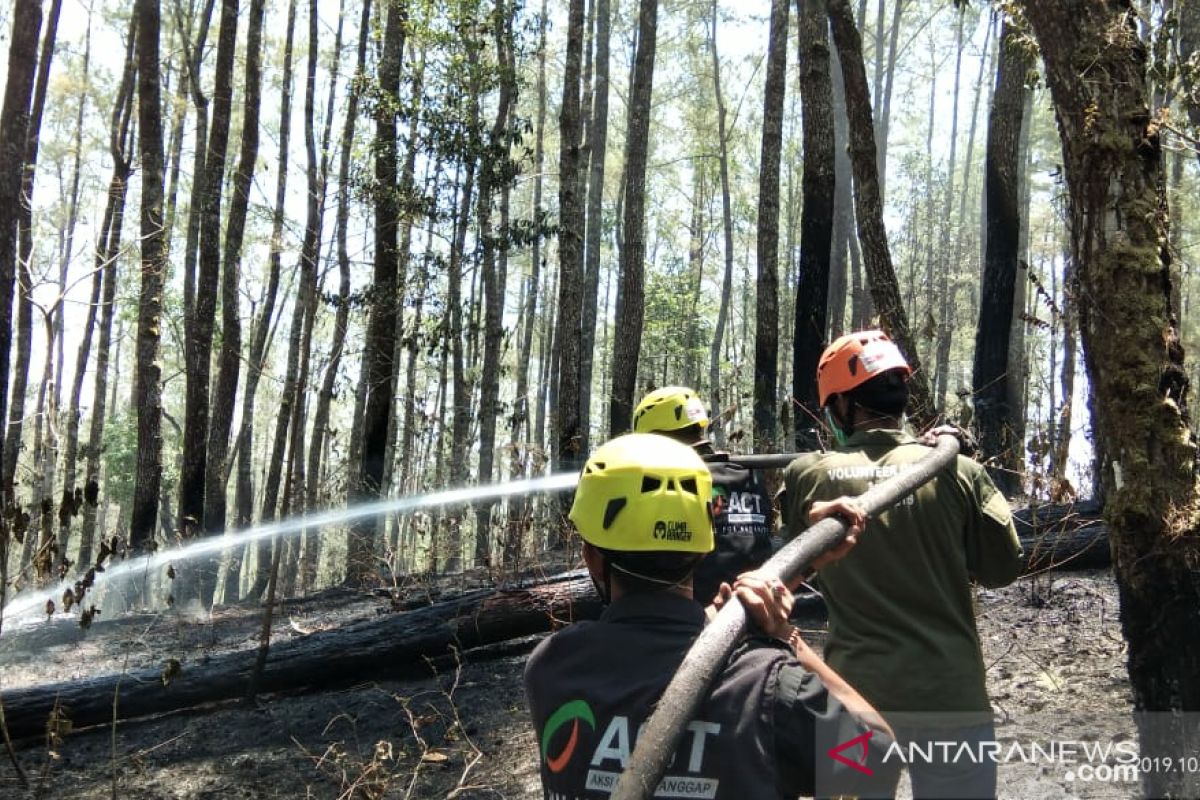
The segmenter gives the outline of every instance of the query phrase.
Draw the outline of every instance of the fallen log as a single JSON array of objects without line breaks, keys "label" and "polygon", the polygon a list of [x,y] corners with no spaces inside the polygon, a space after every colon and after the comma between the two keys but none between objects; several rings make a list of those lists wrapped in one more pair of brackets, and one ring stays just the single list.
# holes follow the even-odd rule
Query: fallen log
[{"label": "fallen log", "polygon": [[1068,569],[1104,567],[1112,563],[1108,544],[1107,531],[1099,504],[1091,500],[1079,503],[1032,506],[1014,512],[1016,528],[1026,554],[1026,572],[1054,569]]},{"label": "fallen log", "polygon": [[[542,632],[578,619],[595,618],[602,607],[585,572],[575,570],[537,585],[507,590],[478,590],[448,601],[290,640],[273,647],[257,688],[263,693],[333,688],[369,679],[429,676],[429,660]],[[44,735],[51,713],[76,729],[150,715],[155,715],[244,697],[255,660],[255,650],[245,650],[193,662],[164,654],[164,667],[45,685],[3,694],[4,717],[14,740]]]},{"label": "fallen log", "polygon": [[[331,688],[373,678],[427,676],[430,660],[539,633],[575,620],[598,617],[600,604],[585,571],[575,571],[539,582],[501,590],[481,589],[338,629],[318,632],[273,646],[262,680],[261,691],[273,692]],[[180,656],[180,672],[164,684],[162,667],[24,689],[3,693],[4,715],[15,739],[44,735],[46,721],[57,704],[76,729],[112,722],[114,693],[119,689],[117,719],[129,719],[240,698],[245,692],[256,654],[251,650],[192,660]],[[1014,515],[1028,561],[1027,570],[1105,566],[1110,562],[1106,530],[1096,503],[1081,503],[1021,509]],[[70,639],[87,636],[74,622],[58,634]],[[96,628],[118,625],[120,619],[96,624]],[[17,631],[5,631],[4,642]],[[173,654],[164,653],[164,666]],[[818,597],[807,605],[820,606]]]}]

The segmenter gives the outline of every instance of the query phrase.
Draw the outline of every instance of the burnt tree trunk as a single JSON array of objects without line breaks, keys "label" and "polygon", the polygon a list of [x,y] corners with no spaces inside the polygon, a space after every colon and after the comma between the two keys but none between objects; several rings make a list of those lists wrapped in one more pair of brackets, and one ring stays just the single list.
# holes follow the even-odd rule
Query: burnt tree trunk
[{"label": "burnt tree trunk", "polygon": [[721,391],[721,352],[728,320],[733,278],[734,251],[729,172],[727,112],[722,93],[719,53],[717,49],[718,4],[713,0],[711,11],[708,43],[713,69],[713,81],[716,106],[719,167],[722,203],[722,224],[724,236],[723,258],[724,268],[717,317],[709,354],[709,374],[710,392],[709,401],[714,419],[713,433],[718,446],[723,446],[725,439],[725,417]]},{"label": "burnt tree trunk", "polygon": [[604,223],[602,207],[608,132],[608,105],[610,61],[611,17],[610,0],[596,0],[595,63],[594,91],[590,129],[588,135],[588,156],[589,160],[587,185],[585,251],[582,298],[580,370],[580,427],[583,453],[588,453],[591,422],[591,405],[599,288],[602,239]]},{"label": "burnt tree trunk", "polygon": [[140,217],[141,243],[141,277],[138,309],[135,404],[138,420],[136,477],[131,514],[129,541],[135,551],[145,550],[151,545],[156,527],[162,467],[162,399],[160,351],[164,271],[166,256],[163,225],[164,184],[163,179],[163,147],[160,80],[160,5],[158,0],[137,0],[134,12],[137,18],[138,100],[140,169],[142,189]]},{"label": "burnt tree trunk", "polygon": [[[255,688],[261,692],[312,690],[343,686],[375,676],[395,678],[399,674],[416,676],[429,675],[429,659],[548,631],[567,621],[596,618],[602,608],[588,577],[576,571],[542,584],[508,591],[482,590],[465,594],[456,599],[275,644]],[[5,694],[5,717],[12,736],[17,739],[44,735],[47,716],[58,707],[76,729],[113,722],[114,692],[120,683],[119,712],[123,720],[243,697],[257,656],[253,650],[213,657],[202,665],[183,664],[182,672],[166,683],[160,669],[139,670],[89,681],[76,681]]]},{"label": "burnt tree trunk", "polygon": [[258,154],[261,87],[262,28],[265,4],[264,0],[251,0],[248,23],[244,83],[243,113],[239,160],[232,178],[232,196],[223,246],[223,269],[220,286],[221,312],[221,347],[218,357],[218,375],[213,393],[207,451],[205,481],[205,530],[210,535],[224,530],[226,525],[226,489],[228,477],[229,441],[241,365],[240,266],[249,199]]},{"label": "burnt tree trunk", "polygon": [[585,219],[581,178],[585,163],[580,147],[582,135],[580,89],[584,18],[584,0],[571,0],[568,14],[567,45],[560,116],[559,191],[559,312],[556,329],[558,373],[556,377],[557,393],[552,415],[554,469],[558,471],[577,469],[582,446],[582,433],[580,427],[580,376],[579,372],[580,330],[584,255],[583,238]]},{"label": "burnt tree trunk", "polygon": [[[496,425],[499,409],[501,347],[504,336],[503,317],[507,278],[507,232],[503,218],[498,235],[491,220],[493,202],[497,191],[506,197],[515,170],[509,155],[509,116],[515,97],[516,66],[513,50],[512,12],[503,0],[497,0],[492,16],[492,22],[499,75],[499,95],[496,116],[488,136],[486,154],[480,166],[478,221],[481,239],[484,306],[484,337],[480,386],[479,481],[481,485],[491,483],[495,464]],[[484,501],[476,508],[475,564],[491,564],[491,503]]]},{"label": "burnt tree trunk", "polygon": [[884,330],[893,338],[904,353],[914,373],[909,383],[911,396],[908,408],[918,427],[925,427],[936,418],[928,377],[922,371],[916,345],[904,308],[890,254],[882,214],[882,201],[877,174],[875,136],[859,31],[855,28],[848,0],[828,0],[828,12],[845,83],[847,110],[850,121],[850,149],[854,180],[857,225],[872,298]]},{"label": "burnt tree trunk", "polygon": [[[1134,10],[1128,1],[1021,3],[1041,49],[1062,140],[1072,258],[1077,270],[1081,338],[1093,396],[1097,439],[1104,442],[1107,461],[1098,476],[1102,483],[1136,711],[1194,713],[1139,715],[1140,753],[1154,757],[1194,747],[1200,736],[1200,638],[1200,539],[1193,516],[1177,513],[1197,504],[1196,445],[1188,426],[1183,350],[1172,321],[1168,220],[1159,129],[1148,108],[1147,51],[1137,35]],[[1200,773],[1143,771],[1143,791],[1148,797],[1200,795]]]},{"label": "burnt tree trunk", "polygon": [[[18,231],[26,131],[37,60],[37,42],[42,19],[42,0],[17,0],[12,13],[12,37],[9,44],[9,57],[3,104],[0,114],[0,424],[13,424],[9,417],[8,397],[11,365],[10,356],[12,324],[12,310],[18,251]],[[12,502],[13,498],[16,453],[4,452],[0,457],[1,493],[5,502]],[[27,371],[27,363],[19,367]]]},{"label": "burnt tree trunk", "polygon": [[[61,0],[52,0],[45,26],[33,95],[26,128],[23,135],[24,155],[21,167],[21,187],[18,208],[18,344],[9,414],[10,418],[5,445],[5,460],[11,470],[15,470],[17,457],[21,445],[26,394],[31,358],[33,303],[32,261],[33,257],[33,194],[35,186],[41,123],[47,93],[50,68],[54,56]],[[52,487],[45,487],[47,477],[52,484],[53,464],[47,469],[41,458],[36,458],[32,467],[44,487],[34,492],[35,502],[52,492]],[[54,342],[61,327],[61,301],[49,313],[54,315],[54,334],[48,343],[47,364],[51,360]],[[36,414],[40,431],[45,417],[45,380],[39,392],[39,403]],[[40,451],[42,440],[40,435],[34,435],[35,450]],[[53,425],[46,425],[46,431],[52,431]]]},{"label": "burnt tree trunk", "polygon": [[[388,102],[379,104],[376,112],[374,179],[379,189],[375,201],[375,225],[374,280],[362,368],[365,397],[359,475],[354,497],[361,501],[378,498],[386,489],[382,485],[388,426],[391,415],[391,398],[388,391],[396,365],[392,363],[395,341],[400,254],[397,239],[400,206],[395,192],[391,191],[398,179],[395,110],[398,106],[401,68],[407,22],[407,3],[396,0],[387,7],[383,47],[379,69],[379,89]],[[367,519],[354,526],[351,533],[347,580],[350,584],[361,584],[373,566],[374,548],[381,519]]]},{"label": "burnt tree trunk", "polygon": [[845,241],[833,242],[835,204],[837,192],[835,158],[834,115],[830,72],[831,56],[824,0],[797,0],[799,12],[799,35],[800,91],[802,99],[803,155],[801,235],[793,336],[792,400],[794,404],[794,441],[797,451],[819,450],[821,443],[817,433],[820,410],[816,389],[816,371],[819,358],[826,341],[831,245],[835,245],[844,251]]},{"label": "burnt tree trunk", "polygon": [[[213,343],[221,264],[221,210],[232,109],[234,60],[239,6],[238,0],[222,0],[213,92],[213,110],[202,175],[194,176],[201,186],[199,197],[199,258],[186,355],[186,385],[183,446],[183,464],[179,482],[180,494],[178,513],[181,533],[185,536],[198,536],[208,529],[204,519],[210,419],[210,386]],[[196,52],[196,64],[200,64],[201,54]]]},{"label": "burnt tree trunk", "polygon": [[637,47],[633,68],[633,86],[630,100],[625,158],[626,163],[624,200],[623,241],[620,258],[620,281],[615,314],[613,363],[622,366],[612,371],[609,419],[609,431],[614,434],[630,430],[636,384],[636,366],[639,358],[644,316],[645,192],[655,55],[658,6],[657,0],[641,0],[639,5]]},{"label": "burnt tree trunk", "polygon": [[754,391],[754,434],[756,451],[767,451],[776,447],[779,325],[778,270],[780,191],[780,166],[783,135],[783,113],[786,90],[787,38],[790,0],[773,0],[771,11],[760,164],[757,236],[757,266]]},{"label": "burnt tree trunk", "polygon": [[[255,407],[257,388],[265,368],[267,351],[282,268],[284,210],[289,160],[293,50],[296,13],[296,1],[291,0],[287,18],[284,51],[279,144],[279,158],[271,238],[268,256],[268,281],[260,311],[253,326],[241,416],[241,428],[237,442],[238,458],[235,492],[236,524],[239,528],[250,527],[253,515],[252,465]],[[266,591],[269,578],[272,542],[263,539],[257,546],[255,571],[248,595],[253,598],[259,597]],[[275,519],[275,504],[273,499],[269,506],[264,499],[262,522]],[[228,603],[231,584],[227,575],[226,598]],[[278,472],[276,472],[274,493],[278,492]]]},{"label": "burnt tree trunk", "polygon": [[1024,82],[1032,60],[1025,49],[1015,41],[1018,32],[1006,21],[1000,41],[1000,62],[989,120],[985,162],[986,221],[986,249],[974,359],[973,386],[976,428],[982,450],[989,461],[989,471],[998,487],[1008,495],[1019,489],[1019,466],[1025,442],[1013,437],[1012,418],[1024,412],[1009,406],[1009,342],[1020,253],[1018,249],[1022,224],[1019,188],[1019,143],[1024,107]]}]

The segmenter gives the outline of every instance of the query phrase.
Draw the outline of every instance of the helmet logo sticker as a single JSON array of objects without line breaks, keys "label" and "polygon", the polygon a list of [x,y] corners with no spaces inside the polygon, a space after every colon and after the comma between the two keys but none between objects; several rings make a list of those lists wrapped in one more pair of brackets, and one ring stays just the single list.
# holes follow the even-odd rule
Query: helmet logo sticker
[{"label": "helmet logo sticker", "polygon": [[868,373],[875,373],[880,369],[893,353],[895,348],[888,342],[877,341],[869,343],[864,347],[860,355],[863,365]]},{"label": "helmet logo sticker", "polygon": [[692,533],[689,528],[686,520],[669,520],[671,521],[658,520],[655,524],[653,538],[657,540],[668,541],[691,541],[692,537]]}]

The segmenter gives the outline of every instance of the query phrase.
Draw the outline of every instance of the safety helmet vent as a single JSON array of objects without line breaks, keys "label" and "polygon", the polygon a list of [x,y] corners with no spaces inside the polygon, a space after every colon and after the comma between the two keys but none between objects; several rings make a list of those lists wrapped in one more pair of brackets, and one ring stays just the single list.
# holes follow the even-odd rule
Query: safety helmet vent
[{"label": "safety helmet vent", "polygon": [[627,502],[625,497],[611,499],[606,506],[603,522],[603,526],[605,530],[609,529],[620,511],[626,506]]},{"label": "safety helmet vent", "polygon": [[641,491],[644,494],[656,491],[662,486],[662,480],[654,476],[644,475],[642,480]]},{"label": "safety helmet vent", "polygon": [[682,490],[694,495],[698,494],[698,490],[696,482],[694,478],[687,478],[679,480],[679,488]]}]

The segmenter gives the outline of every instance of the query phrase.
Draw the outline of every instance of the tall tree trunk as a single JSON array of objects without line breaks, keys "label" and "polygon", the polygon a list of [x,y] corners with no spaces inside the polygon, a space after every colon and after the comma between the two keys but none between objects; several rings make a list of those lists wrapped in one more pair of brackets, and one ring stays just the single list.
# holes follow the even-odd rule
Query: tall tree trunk
[{"label": "tall tree trunk", "polygon": [[[962,263],[964,244],[967,238],[967,233],[972,227],[967,221],[968,200],[973,198],[972,186],[974,149],[978,124],[978,112],[986,78],[990,79],[997,71],[997,48],[992,37],[993,31],[998,23],[994,15],[992,21],[987,25],[974,91],[966,151],[965,150],[963,187],[959,194],[959,199],[954,246],[950,263],[954,265]],[[969,289],[968,294],[970,302],[968,313],[969,317],[974,317],[977,313],[978,299],[975,289]],[[979,276],[982,276],[983,257],[980,262]],[[992,94],[989,84],[988,96],[990,102]],[[968,272],[968,276],[973,276],[974,272]]]},{"label": "tall tree trunk", "polygon": [[[456,487],[464,485],[467,479],[467,465],[466,461],[471,415],[472,391],[466,372],[464,349],[462,281],[466,256],[466,241],[478,162],[475,156],[468,155],[462,168],[463,176],[458,208],[454,223],[454,235],[451,246],[448,274],[447,311],[453,393],[453,406],[451,420],[449,478],[451,485]],[[457,509],[448,514],[448,535],[445,545],[446,556],[442,563],[445,571],[460,572],[462,565],[461,530],[461,514]],[[473,130],[477,127],[480,98],[478,86],[472,86],[468,128]],[[478,58],[478,50],[472,56]]]},{"label": "tall tree trunk", "polygon": [[[195,42],[189,38],[193,20],[189,20],[187,28],[183,27],[179,14],[174,15],[183,54],[181,58],[196,117],[193,152],[192,177],[182,259],[183,283],[183,354],[185,366],[190,367],[194,354],[193,339],[195,333],[197,265],[201,234],[201,219],[205,205],[204,195],[208,179],[205,162],[208,152],[209,98],[204,92],[202,83],[203,61],[215,0],[203,0]],[[199,389],[194,380],[185,376],[185,415],[194,406],[195,400],[192,394]],[[181,514],[179,519],[190,522],[193,529],[201,514]],[[183,463],[193,453],[182,453],[180,460],[180,477],[187,471]],[[171,195],[168,211],[173,215],[175,197]],[[173,230],[164,227],[164,235],[168,243]],[[196,503],[202,503],[202,494],[197,496]],[[185,490],[181,479],[179,487],[181,493]],[[182,531],[187,536],[192,531]],[[206,447],[202,441],[198,447]]]},{"label": "tall tree trunk", "polygon": [[[73,494],[76,483],[81,396],[84,377],[89,358],[101,291],[103,270],[97,264],[92,279],[92,288],[85,323],[76,361],[66,419],[66,436],[63,477],[63,488]],[[74,136],[75,155],[73,160],[68,229],[60,271],[65,289],[66,270],[74,247],[74,230],[77,219],[82,153],[82,138],[84,117],[87,104],[87,82],[90,76],[91,28],[90,17],[85,37],[83,61],[83,78],[84,86],[79,95]],[[110,136],[117,136],[123,143],[132,109],[131,100],[132,87],[123,80],[112,115],[125,118],[124,130],[114,126]],[[100,228],[100,236],[107,239],[107,232],[111,227],[115,204],[110,192]],[[114,158],[114,167],[120,162]],[[127,57],[126,62],[127,72],[129,65]],[[64,554],[66,549],[64,535]]]},{"label": "tall tree trunk", "polygon": [[[264,370],[268,344],[282,267],[284,208],[289,160],[293,50],[297,0],[290,0],[287,18],[284,51],[277,180],[271,239],[268,257],[269,270],[268,281],[260,311],[253,328],[241,414],[241,428],[238,439],[238,461],[235,491],[236,523],[239,528],[249,527],[252,522],[253,506],[252,463],[255,401],[258,384]],[[272,542],[264,538],[257,545],[254,578],[247,596],[259,598],[266,591],[270,576]],[[275,520],[280,464],[273,462],[268,465],[268,485],[274,472],[274,489],[265,486],[262,508],[262,522]],[[226,586],[238,586],[227,573]],[[225,602],[231,602],[230,593],[227,588]],[[283,402],[290,402],[290,398],[284,395]]]},{"label": "tall tree trunk", "polygon": [[602,239],[603,219],[602,211],[605,163],[607,155],[611,12],[609,0],[596,0],[595,67],[595,84],[588,144],[589,171],[587,184],[585,261],[583,274],[580,364],[580,411],[581,451],[584,455],[590,450],[591,407]]},{"label": "tall tree trunk", "polygon": [[[379,104],[376,114],[374,181],[382,190],[377,192],[375,202],[375,224],[374,283],[362,367],[365,398],[359,477],[355,499],[364,502],[377,498],[386,489],[382,485],[388,426],[391,415],[391,398],[387,390],[392,384],[397,308],[396,295],[403,278],[399,274],[400,255],[398,251],[397,229],[400,213],[398,198],[388,188],[397,185],[396,110],[399,104],[400,73],[407,25],[407,2],[394,0],[387,7],[383,46],[379,70],[379,88],[388,102]],[[374,548],[381,519],[368,518],[356,524],[351,531],[347,583],[362,584],[373,567]]]},{"label": "tall tree trunk", "polygon": [[[10,427],[15,422],[9,415],[8,396],[11,364],[10,357],[12,322],[12,309],[18,250],[18,233],[26,133],[37,58],[37,42],[42,20],[42,0],[17,0],[12,15],[12,34],[9,45],[9,57],[3,105],[0,115],[0,421],[7,420]],[[0,488],[7,502],[13,502],[15,466],[15,453],[3,452],[0,467],[3,484]],[[17,366],[27,370],[27,362]],[[0,601],[3,597],[4,589],[0,589]]]},{"label": "tall tree trunk", "polygon": [[[241,363],[240,268],[241,253],[250,192],[257,161],[259,117],[261,101],[261,59],[264,0],[251,0],[247,36],[242,131],[239,161],[233,176],[232,200],[226,226],[221,284],[222,338],[218,361],[218,375],[212,399],[205,474],[205,500],[204,521],[206,533],[213,536],[226,528],[227,485],[229,474],[229,442]],[[230,552],[225,554],[228,565],[226,577],[235,584],[223,597],[236,596],[240,559]],[[205,571],[201,600],[209,606],[216,587],[217,569]]]},{"label": "tall tree trunk", "polygon": [[160,9],[158,0],[136,0],[138,77],[138,109],[141,185],[141,282],[138,311],[135,405],[138,419],[137,462],[129,541],[135,552],[147,550],[152,544],[157,520],[162,466],[161,455],[162,398],[160,352],[165,254],[163,231],[163,146],[159,65]]},{"label": "tall tree trunk", "polygon": [[[400,190],[407,203],[417,202],[419,198],[435,197],[432,190],[441,171],[441,160],[425,165],[422,194],[418,194],[416,183],[416,158],[420,149],[420,126],[423,106],[426,45],[422,44],[419,53],[414,53],[409,57],[413,64],[410,85],[409,127],[405,158],[401,173]],[[410,282],[415,281],[424,293],[428,278],[428,252],[432,244],[427,241],[427,249],[422,257],[420,276],[408,272],[413,259],[412,244],[415,215],[411,210],[401,218],[398,249],[403,262],[401,269]],[[398,486],[403,489],[395,480],[397,465],[403,472],[408,463],[397,464],[398,441],[402,436],[401,404],[393,401],[389,423],[387,443],[384,459],[383,485],[390,491]],[[409,340],[404,314],[397,312],[395,346],[393,360],[395,367],[390,393],[394,400],[399,394],[400,369]],[[384,534],[388,536],[393,521],[396,525],[397,536],[404,520],[402,514],[385,519]],[[416,299],[417,308],[411,316],[415,331],[419,330],[423,296]],[[399,309],[403,307],[402,299],[412,297],[408,286],[400,287],[397,299]],[[389,547],[391,539],[382,542],[384,547]]]},{"label": "tall tree trunk", "polygon": [[557,343],[555,339],[558,312],[555,300],[557,294],[552,273],[548,278],[549,284],[547,288],[548,307],[544,315],[539,348],[539,370],[538,389],[534,422],[534,440],[540,453],[546,462],[550,463],[547,453],[545,424],[548,399],[547,395],[552,392],[553,381],[551,377],[552,366],[555,362]]},{"label": "tall tree trunk", "polygon": [[874,132],[859,33],[854,26],[848,0],[829,0],[828,9],[834,39],[845,79],[847,110],[850,121],[850,149],[855,188],[856,217],[872,298],[884,328],[905,354],[914,372],[909,384],[911,393],[909,409],[917,424],[923,427],[935,418],[936,412],[933,406],[927,376],[922,373],[918,354],[901,299],[890,255],[882,215],[882,204],[876,171]]},{"label": "tall tree trunk", "polygon": [[[484,302],[484,341],[480,387],[479,480],[480,485],[491,483],[493,474],[496,424],[499,408],[501,343],[504,336],[503,316],[506,287],[507,219],[502,219],[499,238],[491,222],[492,205],[497,190],[503,194],[502,204],[506,206],[510,181],[508,177],[511,164],[508,153],[509,114],[515,97],[516,68],[513,50],[512,28],[515,9],[510,9],[504,0],[496,0],[492,22],[499,75],[499,93],[496,117],[488,136],[487,157],[481,162],[478,207]],[[477,509],[475,564],[490,564],[491,550],[490,524],[491,502],[482,502]]]},{"label": "tall tree trunk", "polygon": [[1017,470],[1025,442],[1012,436],[1012,419],[1024,410],[1010,407],[1009,345],[1020,254],[1018,248],[1022,223],[1019,187],[1019,144],[1024,112],[1024,80],[1033,62],[1027,50],[1016,41],[1020,33],[1005,21],[1000,41],[1000,62],[989,120],[985,162],[985,191],[987,195],[987,230],[986,253],[973,368],[974,418],[982,452],[988,457],[992,478],[1007,495],[1019,489],[1019,474]]},{"label": "tall tree trunk", "polygon": [[613,371],[610,404],[610,434],[630,430],[636,382],[636,366],[639,357],[644,315],[645,190],[655,55],[658,0],[641,0],[639,4],[637,48],[633,66],[625,158],[625,177],[623,234],[624,238],[620,261],[620,280],[616,305],[613,361],[630,367]]},{"label": "tall tree trunk", "polygon": [[547,0],[543,0],[541,13],[538,19],[538,74],[536,87],[537,103],[535,126],[532,209],[530,214],[535,226],[530,247],[530,263],[524,291],[525,303],[521,315],[523,320],[517,366],[517,387],[511,424],[513,444],[528,447],[533,439],[529,413],[528,378],[540,288],[543,213],[542,206],[546,104],[546,29],[548,25]]},{"label": "tall tree trunk", "polygon": [[[1177,751],[1180,743],[1200,740],[1200,634],[1199,538],[1193,516],[1178,513],[1197,504],[1195,439],[1188,427],[1183,349],[1171,321],[1170,277],[1163,163],[1158,126],[1148,109],[1145,47],[1138,38],[1129,1],[1021,3],[1042,52],[1062,140],[1072,251],[1080,294],[1080,329],[1093,400],[1097,441],[1103,441],[1108,462],[1100,474],[1120,605],[1136,711],[1189,713],[1139,715],[1140,753],[1155,758]],[[1194,796],[1200,793],[1200,776],[1193,772],[1142,771],[1142,792],[1149,797]]]},{"label": "tall tree trunk", "polygon": [[[849,259],[849,248],[856,235],[852,191],[852,171],[847,147],[838,143],[834,147],[834,213],[827,310],[829,339],[836,338],[844,332],[844,323],[848,310],[852,315],[855,299],[851,293],[851,265]],[[844,85],[840,62],[832,53],[829,60],[832,90],[833,141],[837,143],[847,142],[849,137]],[[827,51],[829,36],[826,26],[825,42]]]},{"label": "tall tree trunk", "polygon": [[[365,65],[367,45],[370,29],[371,0],[364,0],[360,24],[355,74],[350,86],[350,93],[343,130],[338,175],[338,193],[335,217],[335,230],[339,276],[339,286],[330,355],[320,391],[314,417],[307,478],[306,505],[310,510],[316,506],[321,453],[329,422],[336,380],[344,349],[349,320],[351,279],[348,242],[350,186],[350,163],[361,93],[361,82],[366,80]],[[310,561],[306,566],[306,574],[311,574],[315,567],[311,559],[315,554],[315,547],[313,553],[305,552]]]},{"label": "tall tree trunk", "polygon": [[949,380],[949,359],[956,314],[957,276],[953,273],[959,269],[958,261],[951,259],[951,245],[952,213],[955,184],[962,48],[965,9],[959,6],[956,33],[956,53],[952,105],[950,146],[947,166],[946,187],[943,198],[941,235],[939,245],[942,281],[940,312],[938,321],[934,393],[935,402],[939,408],[944,407]]},{"label": "tall tree trunk", "polygon": [[[1068,463],[1074,405],[1078,322],[1077,301],[1079,289],[1075,265],[1067,260],[1063,273],[1063,289],[1060,302],[1058,320],[1062,327],[1060,387],[1060,402],[1058,408],[1051,408],[1051,419],[1053,448],[1050,461],[1051,497],[1053,502],[1065,502],[1068,484],[1066,475]],[[1055,376],[1051,374],[1050,379],[1054,380]]]},{"label": "tall tree trunk", "polygon": [[717,445],[723,447],[726,433],[725,417],[721,394],[721,378],[720,374],[721,352],[728,318],[732,287],[734,251],[729,170],[728,143],[729,132],[726,128],[726,107],[723,98],[720,75],[720,63],[716,39],[718,5],[717,0],[713,0],[711,13],[708,43],[713,67],[713,76],[717,118],[718,150],[722,204],[722,218],[724,237],[724,267],[717,318],[710,350],[709,369],[710,395],[709,400],[715,420],[714,432]]},{"label": "tall tree trunk", "polygon": [[[86,478],[89,490],[99,485],[103,433],[106,420],[108,385],[108,369],[115,309],[117,274],[117,257],[120,251],[129,177],[132,173],[132,124],[136,71],[135,45],[138,16],[131,15],[126,41],[126,51],[123,73],[112,115],[112,129],[109,145],[114,167],[107,192],[109,205],[95,245],[94,268],[102,283],[101,296],[99,300],[100,320],[88,442],[83,451],[86,461]],[[77,564],[85,567],[92,563],[92,554],[97,526],[96,507],[91,503],[85,503]],[[73,401],[85,370],[84,348],[81,344]]]},{"label": "tall tree trunk", "polygon": [[891,101],[895,78],[901,17],[910,0],[894,0],[893,13],[889,36],[889,44],[886,71],[886,78],[882,98],[876,97],[877,113],[875,119],[878,131],[877,142],[877,170],[880,185],[879,192],[881,205],[886,197],[887,160],[887,145],[890,129]]},{"label": "tall tree trunk", "polygon": [[780,181],[780,164],[783,135],[783,117],[786,77],[789,0],[773,0],[772,6],[764,99],[764,119],[760,162],[759,201],[757,232],[757,271],[754,391],[755,445],[759,452],[771,451],[776,445],[779,316],[778,275]]},{"label": "tall tree trunk", "polygon": [[[312,339],[321,288],[318,275],[327,184],[329,145],[332,133],[333,104],[337,86],[337,61],[330,73],[329,95],[321,139],[318,146],[316,130],[317,63],[319,55],[319,20],[316,0],[310,0],[308,15],[308,52],[305,99],[306,199],[306,219],[300,254],[299,287],[288,346],[296,351],[296,395],[288,425],[287,459],[281,513],[285,516],[306,511],[306,468],[305,441],[312,359]],[[301,537],[288,540],[288,552],[280,587],[285,596],[294,595],[297,589],[308,587],[317,567],[318,533],[305,528]],[[333,52],[340,52],[342,26],[340,13]]]},{"label": "tall tree trunk", "polygon": [[817,433],[820,410],[816,389],[816,368],[826,340],[828,294],[836,196],[835,133],[831,78],[829,72],[831,60],[827,19],[824,0],[798,0],[800,84],[802,103],[803,147],[802,207],[799,274],[796,286],[796,313],[794,318],[792,395],[795,406],[794,444],[798,450],[816,450],[822,445]]},{"label": "tall tree trunk", "polygon": [[561,471],[577,470],[584,443],[580,417],[580,332],[584,254],[583,237],[585,218],[581,178],[585,164],[581,150],[580,65],[583,47],[584,0],[571,0],[568,15],[566,59],[560,117],[559,192],[559,256],[560,264],[558,316],[556,328],[557,392],[552,411],[554,468]]},{"label": "tall tree trunk", "polygon": [[[1195,61],[1194,54],[1200,51],[1200,4],[1192,0],[1176,0],[1174,7],[1178,28],[1178,47],[1181,57],[1179,72],[1183,89],[1182,102],[1194,133],[1200,133],[1200,64]],[[1200,148],[1193,148],[1198,159],[1200,159]]]},{"label": "tall tree trunk", "polygon": [[[187,348],[186,391],[183,441],[183,466],[179,481],[180,495],[178,515],[184,536],[198,535],[204,530],[218,530],[220,526],[210,528],[204,521],[205,492],[210,418],[210,390],[212,351],[221,262],[221,209],[232,107],[232,84],[239,0],[221,0],[221,16],[216,59],[212,117],[206,151],[204,174],[195,178],[201,183],[199,254],[195,295]],[[236,293],[233,313],[236,318]]]},{"label": "tall tree trunk", "polygon": [[[45,27],[32,98],[25,130],[22,134],[23,156],[21,163],[19,202],[17,208],[18,340],[7,433],[4,443],[5,484],[15,481],[15,468],[21,444],[32,346],[33,308],[32,293],[33,221],[32,206],[39,146],[41,121],[47,93],[50,67],[53,58],[61,0],[52,0]],[[34,474],[42,475],[42,465],[35,461]],[[41,445],[40,437],[35,437],[35,449]]]},{"label": "tall tree trunk", "polygon": [[1031,133],[1033,110],[1033,89],[1027,86],[1023,92],[1022,124],[1019,151],[1020,173],[1021,218],[1026,222],[1021,227],[1018,245],[1018,270],[1015,283],[1008,352],[1008,399],[1013,441],[1022,443],[1021,447],[1012,449],[1010,467],[1016,475],[1014,491],[1020,495],[1024,490],[1026,423],[1028,404],[1028,389],[1031,360],[1027,351],[1026,322],[1026,307],[1029,296],[1029,254],[1032,187],[1030,176],[1032,165]]},{"label": "tall tree trunk", "polygon": [[[319,20],[316,0],[311,0],[309,11],[309,50],[306,98],[306,148],[308,159],[308,208],[301,258],[304,265],[301,292],[306,310],[302,330],[298,384],[303,393],[293,408],[293,419],[290,424],[289,468],[286,493],[293,509],[311,511],[317,506],[316,483],[319,479],[325,427],[313,432],[309,454],[305,455],[305,441],[310,375],[315,371],[312,362],[312,339],[322,284],[318,277],[327,193],[330,149],[335,101],[337,91],[344,16],[344,0],[339,5],[333,51],[337,55],[329,72],[328,93],[319,149],[315,137],[316,72],[319,53]],[[315,582],[321,541],[319,530],[305,529],[301,540],[296,540],[296,560],[289,560],[287,579],[282,586],[288,594],[293,593],[297,582],[301,591],[308,591]],[[332,349],[329,362],[335,367]]]}]

